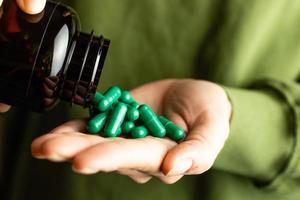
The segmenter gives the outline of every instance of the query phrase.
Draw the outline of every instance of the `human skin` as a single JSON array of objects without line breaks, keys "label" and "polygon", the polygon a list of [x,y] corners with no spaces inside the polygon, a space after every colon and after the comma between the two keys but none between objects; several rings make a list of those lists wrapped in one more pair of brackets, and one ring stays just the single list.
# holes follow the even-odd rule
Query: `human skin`
[{"label": "human skin", "polygon": [[[47,0],[16,0],[18,4],[19,7],[25,12],[29,14],[36,14],[42,11],[45,5],[46,1]],[[2,103],[0,103],[0,112],[5,112],[9,110],[10,108],[10,106]],[[0,7],[2,4],[3,0],[0,0]]]},{"label": "human skin", "polygon": [[142,139],[106,138],[99,136],[85,134],[85,130],[86,120],[77,120],[68,122],[56,128],[49,133],[40,137],[33,141],[32,146],[32,153],[36,158],[45,159],[56,162],[68,161],[72,163],[73,170],[79,173],[86,174],[93,174],[99,172],[116,172],[128,176],[139,183],[144,183],[155,177],[168,184],[176,182],[184,175],[196,175],[204,172],[211,168],[217,156],[229,135],[229,124],[231,113],[231,105],[223,88],[211,82],[191,79],[177,80],[174,79],[170,80],[163,80],[146,84],[139,87],[130,92],[138,102],[150,105],[156,113],[164,115],[181,127],[187,132],[187,136],[185,140],[179,144],[166,138],[157,138],[149,136]]},{"label": "human skin", "polygon": [[[46,0],[16,0],[16,1],[18,5],[22,10],[28,14],[36,14],[42,11],[46,3]],[[2,5],[3,0],[0,0],[0,5],[1,7],[1,3]]]}]

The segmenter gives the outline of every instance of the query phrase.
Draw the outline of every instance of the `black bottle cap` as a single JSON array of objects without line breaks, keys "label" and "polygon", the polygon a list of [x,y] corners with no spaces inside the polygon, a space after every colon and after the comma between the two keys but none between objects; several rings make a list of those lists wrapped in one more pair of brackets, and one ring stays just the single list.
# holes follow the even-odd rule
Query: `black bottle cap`
[{"label": "black bottle cap", "polygon": [[61,79],[61,84],[59,90],[59,97],[63,100],[79,105],[81,105],[88,108],[92,101],[92,99],[96,91],[100,78],[106,56],[109,47],[110,41],[106,39],[102,36],[95,36],[93,33],[89,34],[78,32],[73,39],[66,59],[64,68]]}]

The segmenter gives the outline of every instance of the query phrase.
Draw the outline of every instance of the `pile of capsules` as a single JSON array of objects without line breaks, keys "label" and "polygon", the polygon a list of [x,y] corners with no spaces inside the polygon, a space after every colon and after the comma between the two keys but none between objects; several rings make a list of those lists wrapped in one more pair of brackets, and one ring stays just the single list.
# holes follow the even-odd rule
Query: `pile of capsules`
[{"label": "pile of capsules", "polygon": [[91,117],[88,122],[86,128],[89,133],[94,134],[100,134],[105,137],[117,137],[119,136],[131,138],[143,138],[150,134],[151,136],[162,138],[166,136],[173,140],[178,142],[183,140],[186,134],[183,129],[175,125],[173,122],[162,116],[157,116],[153,110],[146,104],[141,105],[134,100],[129,91],[123,90],[116,86],[110,88],[103,94],[96,92],[93,101],[93,105],[90,109]]}]

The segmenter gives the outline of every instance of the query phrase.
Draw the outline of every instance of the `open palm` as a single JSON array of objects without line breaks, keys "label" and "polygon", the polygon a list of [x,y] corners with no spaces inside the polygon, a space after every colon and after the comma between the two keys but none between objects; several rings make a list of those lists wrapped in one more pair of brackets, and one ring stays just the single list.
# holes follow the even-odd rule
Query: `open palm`
[{"label": "open palm", "polygon": [[229,133],[229,120],[231,112],[231,106],[223,89],[219,86],[211,82],[188,79],[184,80],[164,80],[151,83],[141,86],[131,91],[132,94],[138,102],[148,104],[152,107],[154,111],[167,117],[183,128],[187,133],[187,138],[179,144],[165,138],[162,139],[149,136],[142,139],[108,138],[97,136],[84,134],[86,122],[85,120],[77,120],[68,122],[56,128],[48,134],[42,136],[33,141],[32,146],[32,154],[36,157],[42,159],[47,159],[53,161],[72,161],[74,171],[85,174],[91,174],[99,172],[117,172],[128,176],[140,183],[146,182],[154,176],[166,183],[173,183],[179,180],[183,175],[192,174],[200,174],[208,170],[213,164],[218,154],[222,148]]}]

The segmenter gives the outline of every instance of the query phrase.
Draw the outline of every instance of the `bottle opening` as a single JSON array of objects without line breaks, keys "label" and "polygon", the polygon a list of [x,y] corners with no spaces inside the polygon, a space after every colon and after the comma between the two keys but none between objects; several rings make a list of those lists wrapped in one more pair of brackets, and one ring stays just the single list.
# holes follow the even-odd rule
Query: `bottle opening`
[{"label": "bottle opening", "polygon": [[96,91],[100,78],[104,63],[107,53],[109,47],[110,41],[102,36],[95,36],[93,32],[89,34],[78,32],[74,37],[68,52],[63,71],[61,79],[61,85],[59,90],[59,97],[63,100],[67,101],[73,104],[81,105],[85,107],[89,106]]}]

